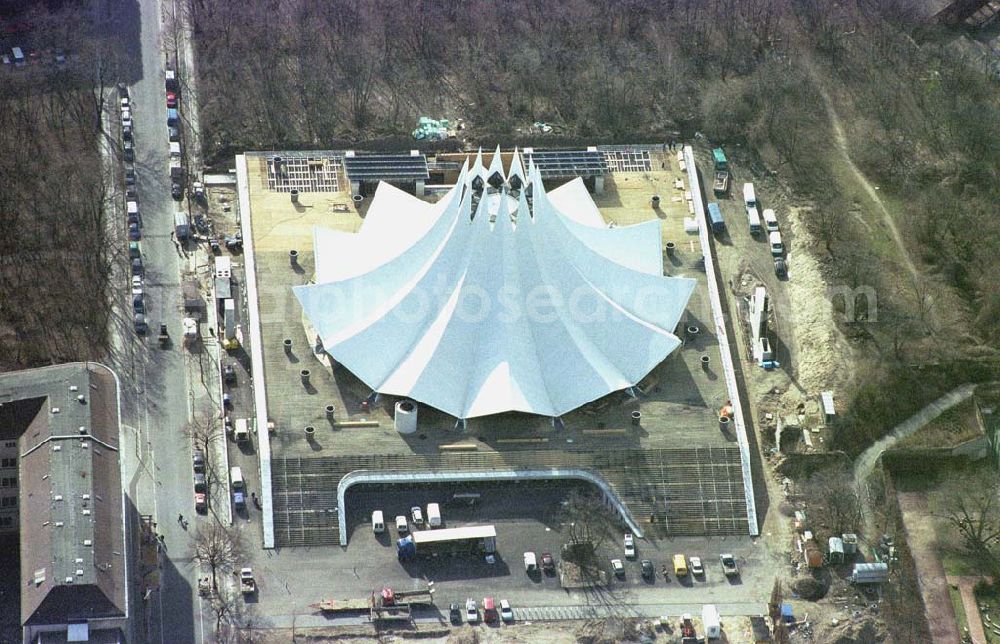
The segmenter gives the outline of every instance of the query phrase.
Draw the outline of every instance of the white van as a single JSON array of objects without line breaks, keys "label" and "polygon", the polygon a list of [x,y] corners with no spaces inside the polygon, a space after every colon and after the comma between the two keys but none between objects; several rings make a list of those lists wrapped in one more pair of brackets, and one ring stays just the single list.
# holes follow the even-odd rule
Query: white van
[{"label": "white van", "polygon": [[781,257],[784,253],[784,248],[780,233],[777,231],[769,232],[769,242],[771,254],[776,257]]},{"label": "white van", "polygon": [[26,59],[24,53],[20,47],[12,47],[11,50],[13,61],[16,67],[20,67],[26,65]]},{"label": "white van", "polygon": [[779,224],[773,209],[765,209],[763,212],[763,221],[768,232],[779,231]]},{"label": "white van", "polygon": [[747,211],[748,222],[750,234],[755,236],[763,232],[760,216],[756,208],[749,208],[748,206]]},{"label": "white van", "polygon": [[372,512],[371,520],[373,532],[377,534],[384,532],[385,529],[383,513],[380,509]]},{"label": "white van", "polygon": [[441,524],[441,517],[439,505],[438,503],[429,503],[427,506],[427,520],[429,528],[439,527]]},{"label": "white van", "polygon": [[181,157],[181,146],[179,142],[170,142],[169,145],[169,150],[171,159],[179,160]]},{"label": "white van", "polygon": [[245,483],[240,466],[235,466],[231,468],[230,473],[231,483],[233,490],[240,491],[244,489]]},{"label": "white van", "polygon": [[753,208],[757,209],[757,201],[753,184],[748,182],[744,184],[743,191],[744,199],[747,209]]},{"label": "white van", "polygon": [[247,418],[237,418],[235,421],[234,437],[237,443],[242,443],[250,441],[249,422]]}]

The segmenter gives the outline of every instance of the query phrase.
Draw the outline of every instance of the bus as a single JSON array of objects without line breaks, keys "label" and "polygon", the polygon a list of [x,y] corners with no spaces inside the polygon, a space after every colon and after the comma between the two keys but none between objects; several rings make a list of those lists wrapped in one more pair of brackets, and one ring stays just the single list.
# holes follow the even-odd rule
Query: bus
[{"label": "bus", "polygon": [[496,553],[496,531],[494,525],[474,526],[429,530],[415,530],[408,536],[398,540],[397,544],[398,556],[401,560],[410,559],[415,556],[426,557],[433,557],[447,555],[488,555]]}]

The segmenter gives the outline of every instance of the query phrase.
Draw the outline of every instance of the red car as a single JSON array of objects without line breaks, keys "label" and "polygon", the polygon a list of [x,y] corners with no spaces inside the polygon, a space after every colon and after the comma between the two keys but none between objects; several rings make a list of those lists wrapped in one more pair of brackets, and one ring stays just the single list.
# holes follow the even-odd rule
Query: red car
[{"label": "red car", "polygon": [[177,108],[177,98],[176,93],[172,92],[166,92],[166,103],[168,108]]},{"label": "red car", "polygon": [[492,597],[487,597],[483,599],[484,619],[485,623],[493,623],[497,621],[499,617],[494,601]]}]

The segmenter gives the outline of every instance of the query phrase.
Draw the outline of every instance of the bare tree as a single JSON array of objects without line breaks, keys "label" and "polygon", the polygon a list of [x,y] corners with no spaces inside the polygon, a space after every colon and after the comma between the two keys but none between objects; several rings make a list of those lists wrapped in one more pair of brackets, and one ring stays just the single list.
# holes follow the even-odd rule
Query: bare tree
[{"label": "bare tree", "polygon": [[861,495],[851,473],[847,468],[831,467],[814,474],[801,486],[807,497],[811,524],[822,528],[831,535],[858,532],[862,526],[863,510]]},{"label": "bare tree", "polygon": [[618,532],[619,522],[599,494],[582,492],[574,490],[568,495],[563,508],[563,521],[569,526],[568,534],[572,543],[586,543],[597,547],[615,538]]},{"label": "bare tree", "polygon": [[237,564],[246,557],[246,545],[241,531],[234,527],[227,527],[216,521],[212,521],[206,525],[199,526],[192,537],[194,550],[194,558],[201,564],[209,567],[212,577],[212,590],[218,595],[218,585],[217,575],[220,571],[225,573],[234,570]]},{"label": "bare tree", "polygon": [[203,453],[206,463],[206,487],[211,490],[215,482],[225,478],[216,474],[214,454],[216,445],[225,438],[221,420],[215,412],[210,409],[205,409],[194,413],[191,421],[184,426],[183,434],[191,440],[194,447]]},{"label": "bare tree", "polygon": [[981,468],[973,472],[954,475],[943,485],[940,491],[944,518],[958,533],[966,550],[989,571],[994,572],[1000,570],[1000,556],[998,556],[998,544],[1000,544],[1000,501],[997,496],[1000,491],[1000,479],[995,471],[985,468]]}]

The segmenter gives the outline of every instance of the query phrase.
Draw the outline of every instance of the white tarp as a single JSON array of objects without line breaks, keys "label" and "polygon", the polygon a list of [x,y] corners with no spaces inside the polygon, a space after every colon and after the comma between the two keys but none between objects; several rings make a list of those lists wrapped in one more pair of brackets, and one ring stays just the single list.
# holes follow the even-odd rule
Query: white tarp
[{"label": "white tarp", "polygon": [[[659,221],[615,229],[586,226],[565,214],[549,199],[533,167],[527,174],[533,190],[533,204],[504,190],[486,190],[474,208],[469,172],[465,167],[455,187],[433,206],[381,183],[360,232],[352,235],[316,229],[316,284],[296,287],[294,291],[329,354],[377,392],[413,398],[461,419],[512,411],[558,416],[605,395],[636,384],[681,344],[673,333],[695,285],[694,279],[662,276]],[[581,194],[572,187],[564,205],[579,201]],[[474,167],[482,173],[481,154]]]}]

